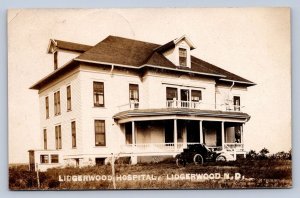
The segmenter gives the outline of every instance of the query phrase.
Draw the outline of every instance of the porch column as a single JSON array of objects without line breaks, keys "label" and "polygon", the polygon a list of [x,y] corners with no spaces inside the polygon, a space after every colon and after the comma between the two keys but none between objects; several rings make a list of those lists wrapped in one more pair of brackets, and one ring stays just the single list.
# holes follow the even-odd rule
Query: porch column
[{"label": "porch column", "polygon": [[135,123],[136,122],[132,121],[132,144],[134,147],[136,143],[136,139],[135,134],[136,136],[135,131]]},{"label": "porch column", "polygon": [[189,100],[188,107],[190,108],[194,108],[192,106],[192,102],[191,98],[192,94],[191,93],[191,89],[189,89]]},{"label": "porch column", "polygon": [[173,128],[174,136],[174,147],[176,153],[177,150],[177,119],[174,119],[174,130]]},{"label": "porch column", "polygon": [[[135,152],[136,140],[136,134],[135,127],[135,123],[136,122],[132,121],[132,142],[133,152]],[[137,164],[137,155],[131,155],[131,164]]]},{"label": "porch column", "polygon": [[202,145],[203,141],[203,133],[202,120],[200,120],[199,123],[199,130],[200,136],[199,134],[200,138],[200,142]]},{"label": "porch column", "polygon": [[224,149],[225,138],[223,137],[225,137],[224,130],[224,121],[222,121],[221,124],[221,139],[222,145],[222,149]]},{"label": "porch column", "polygon": [[241,127],[241,142],[243,145],[244,141],[244,137],[243,139],[244,131],[244,122]]}]

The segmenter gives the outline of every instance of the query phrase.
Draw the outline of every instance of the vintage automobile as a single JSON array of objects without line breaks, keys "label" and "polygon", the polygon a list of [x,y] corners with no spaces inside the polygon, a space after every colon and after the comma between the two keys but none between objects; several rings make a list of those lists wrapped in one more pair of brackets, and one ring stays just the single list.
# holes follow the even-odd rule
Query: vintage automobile
[{"label": "vintage automobile", "polygon": [[196,165],[201,165],[204,163],[208,162],[229,161],[233,161],[234,157],[224,150],[214,150],[209,148],[204,144],[193,144],[191,145],[190,145],[179,154],[175,156],[176,161],[176,165],[179,167],[183,167],[190,163],[194,163]]}]

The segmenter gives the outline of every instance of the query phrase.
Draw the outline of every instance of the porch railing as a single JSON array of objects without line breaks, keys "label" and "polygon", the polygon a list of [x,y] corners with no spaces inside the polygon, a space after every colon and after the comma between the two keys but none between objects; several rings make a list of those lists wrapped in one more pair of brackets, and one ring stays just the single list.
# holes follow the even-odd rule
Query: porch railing
[{"label": "porch railing", "polygon": [[190,142],[191,143],[177,143],[176,148],[174,143],[146,143],[130,144],[122,145],[121,147],[121,151],[131,153],[131,152],[140,153],[154,153],[173,152],[182,152],[185,147],[186,149],[187,145],[195,144],[199,144],[198,143],[194,143]]},{"label": "porch railing", "polygon": [[229,151],[235,151],[233,150],[238,151],[244,151],[244,144],[242,143],[224,143],[224,148]]},{"label": "porch railing", "polygon": [[[121,148],[121,152],[128,153],[151,153],[178,152],[182,152],[184,148],[187,148],[187,145],[198,144],[200,143],[198,142],[191,142],[185,143],[179,142],[181,143],[177,143],[177,147],[175,149],[175,144],[173,143],[146,143],[130,144],[122,145]],[[240,143],[226,143],[224,144],[224,148],[228,151],[244,151],[244,144]],[[220,147],[211,147],[207,147],[213,150],[218,150],[222,148]]]}]

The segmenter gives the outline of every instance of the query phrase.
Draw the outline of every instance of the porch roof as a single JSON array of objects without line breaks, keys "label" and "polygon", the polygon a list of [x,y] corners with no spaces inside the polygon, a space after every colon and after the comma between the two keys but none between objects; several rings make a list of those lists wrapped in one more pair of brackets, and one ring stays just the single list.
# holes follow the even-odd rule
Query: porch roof
[{"label": "porch roof", "polygon": [[[248,121],[250,119],[250,115],[240,112],[219,111],[217,110],[201,110],[197,109],[177,108],[158,108],[154,109],[139,109],[124,111],[117,113],[112,117],[116,120],[120,120],[130,118],[146,117],[165,116],[182,116],[201,117],[208,117],[227,118],[244,119]],[[150,117],[149,120],[151,120]]]}]

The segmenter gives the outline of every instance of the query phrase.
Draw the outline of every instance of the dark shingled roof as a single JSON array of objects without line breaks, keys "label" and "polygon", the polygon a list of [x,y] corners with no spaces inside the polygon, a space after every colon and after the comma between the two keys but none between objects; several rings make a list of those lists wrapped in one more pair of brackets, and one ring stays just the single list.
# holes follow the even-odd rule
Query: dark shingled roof
[{"label": "dark shingled roof", "polygon": [[81,44],[70,42],[60,40],[56,40],[55,38],[54,42],[55,41],[57,45],[56,46],[60,49],[71,51],[79,52],[82,53],[86,51],[87,51],[93,47],[94,46],[92,46]]},{"label": "dark shingled roof", "polygon": [[76,60],[83,60],[95,62],[116,64],[133,66],[135,67],[139,67],[147,65],[158,66],[169,68],[196,72],[215,75],[224,76],[223,79],[242,82],[252,84],[254,85],[254,83],[246,79],[227,71],[207,62],[193,56],[191,58],[191,68],[184,67],[180,67],[175,65],[160,53],[160,51],[165,51],[165,48],[174,47],[174,42],[172,41],[168,42],[167,44],[161,45],[125,38],[114,36],[108,36],[108,37],[94,46],[94,47],[80,55]]},{"label": "dark shingled roof", "polygon": [[[222,74],[222,75],[226,76],[224,79],[236,81],[246,82],[247,83],[254,84],[254,83],[246,79],[232,73],[214,65],[200,59],[193,56],[191,56],[191,64],[192,70],[199,70],[207,69],[208,71],[209,72],[218,74]],[[201,66],[201,69],[200,68]]]},{"label": "dark shingled roof", "polygon": [[[75,61],[105,64],[114,64],[118,66],[129,66],[138,69],[145,67],[157,67],[174,70],[180,72],[191,72],[203,75],[208,75],[216,77],[221,81],[235,81],[246,86],[256,85],[253,82],[234,74],[214,65],[193,56],[191,56],[191,68],[178,66],[175,65],[161,53],[173,46],[174,48],[174,40],[162,45],[115,36],[109,36],[94,46],[92,46],[75,43],[58,40],[54,40],[58,48],[71,51],[80,52],[81,54],[73,60]],[[49,80],[49,76],[43,79],[30,88],[39,89],[43,83]],[[58,69],[53,72],[52,75],[62,71]],[[62,67],[69,67],[68,64]]]},{"label": "dark shingled roof", "polygon": [[173,40],[169,42],[163,45],[162,45],[155,49],[154,50],[158,52],[164,52],[174,47],[175,47],[175,43]]},{"label": "dark shingled roof", "polygon": [[160,45],[135,40],[124,38],[113,36],[109,36],[97,44],[92,48],[79,56],[77,59],[87,60],[91,61],[100,62],[111,63],[138,67],[144,64],[145,60],[147,60],[153,53],[153,49]]}]

